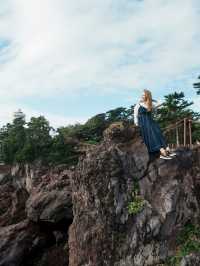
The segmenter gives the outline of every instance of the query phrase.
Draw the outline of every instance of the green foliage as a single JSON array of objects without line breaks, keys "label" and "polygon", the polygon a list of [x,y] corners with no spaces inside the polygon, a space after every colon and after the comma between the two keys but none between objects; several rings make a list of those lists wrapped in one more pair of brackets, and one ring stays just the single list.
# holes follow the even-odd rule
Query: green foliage
[{"label": "green foliage", "polygon": [[[163,129],[179,120],[180,120],[186,117],[190,117],[193,121],[198,121],[200,117],[200,113],[196,112],[193,111],[190,107],[193,103],[186,100],[183,92],[179,93],[175,92],[173,93],[165,96],[165,99],[162,105],[156,112],[154,115],[155,120],[158,122],[162,129]],[[196,123],[192,123],[192,136],[193,142],[199,139],[200,139],[200,125]],[[175,134],[171,135],[170,136],[170,143],[176,142],[175,141]],[[182,130],[183,132],[183,126],[179,131]],[[181,135],[182,137],[183,133],[182,131]]]},{"label": "green foliage", "polygon": [[143,208],[145,204],[145,202],[143,198],[141,196],[137,195],[138,196],[135,196],[131,202],[129,202],[128,206],[128,210],[129,214],[136,214],[140,212]]},{"label": "green foliage", "polygon": [[67,140],[65,135],[65,131],[62,130],[62,128],[58,128],[56,132],[58,133],[53,137],[52,142],[51,148],[47,157],[47,161],[51,163],[52,164],[64,163],[69,165],[73,165],[77,163],[79,155],[75,149],[76,143],[73,139],[73,138]]},{"label": "green foliage", "polygon": [[182,231],[180,233],[177,239],[177,243],[180,244],[184,243],[193,238],[194,238],[194,237],[199,239],[200,241],[200,226],[195,225],[190,223],[186,224]]},{"label": "green foliage", "polygon": [[[193,85],[196,90],[197,90],[197,94],[200,95],[200,81],[193,84]],[[200,76],[197,78],[200,79]]]},{"label": "green foliage", "polygon": [[20,118],[16,119],[14,119],[13,124],[9,123],[0,130],[0,139],[2,143],[3,151],[4,151],[2,156],[4,161],[7,163],[13,163],[11,162],[21,161],[21,151],[23,148],[25,141],[26,137],[25,126],[24,128],[25,123],[24,119]]},{"label": "green foliage", "polygon": [[91,118],[84,124],[82,132],[85,133],[81,136],[86,140],[88,140],[98,142],[102,139],[102,134],[104,130],[105,130],[108,125],[108,123],[106,120],[106,115],[104,114],[98,114]]},{"label": "green foliage", "polygon": [[133,110],[132,106],[128,108],[121,107],[110,110],[105,113],[103,113],[96,115],[90,119],[83,125],[83,129],[84,135],[82,135],[83,139],[86,140],[95,141],[96,143],[101,141],[103,136],[103,132],[111,123],[123,121],[127,121],[127,122],[132,120],[132,116]]},{"label": "green foliage", "polygon": [[157,111],[157,113],[155,117],[161,126],[163,128],[164,128],[170,124],[185,117],[195,117],[196,114],[189,108],[187,108],[193,104],[193,102],[189,102],[185,100],[185,96],[183,92],[179,93],[175,92],[174,93],[167,95],[164,97],[165,99],[162,105]]},{"label": "green foliage", "polygon": [[62,129],[58,129],[55,136],[51,136],[50,131],[55,129],[49,126],[49,122],[42,116],[37,117],[32,117],[29,123],[25,123],[24,119],[15,119],[12,124],[8,124],[2,127],[0,131],[0,140],[2,144],[3,153],[2,156],[3,161],[8,164],[12,164],[18,162],[32,162],[35,160],[39,160],[46,164],[50,163],[52,164],[65,163],[70,165],[72,164],[76,164],[78,160],[78,155],[74,148],[76,144],[72,141],[70,142],[66,142]]},{"label": "green foliage", "polygon": [[128,212],[129,214],[133,214],[134,215],[139,213],[143,208],[145,204],[145,200],[140,196],[142,195],[139,195],[139,186],[138,182],[135,181],[134,184],[134,188],[132,192],[132,197],[133,197],[131,201],[128,204]]},{"label": "green foliage", "polygon": [[98,143],[102,140],[103,136],[103,132],[110,124],[115,122],[126,121],[130,123],[132,122],[133,124],[133,119],[132,115],[133,111],[133,106],[129,107],[131,108],[127,108],[121,107],[107,111],[106,113],[101,113],[94,116],[87,120],[85,124],[80,124],[70,125],[62,128],[63,134],[67,137],[72,137],[85,142],[93,144],[97,144]]},{"label": "green foliage", "polygon": [[[87,144],[97,144],[103,139],[103,131],[113,122],[120,121],[131,120],[132,108],[128,109],[121,107],[108,111],[108,112],[95,115],[84,124],[77,123],[73,125],[69,125],[65,127],[61,127],[56,130],[54,130],[44,116],[35,117],[31,117],[30,122],[26,123],[23,117],[13,120],[13,123],[9,123],[0,129],[0,140],[2,144],[3,153],[1,159],[6,163],[10,164],[18,162],[32,162],[35,160],[40,160],[44,163],[52,163],[50,164],[65,163],[70,165],[78,163],[79,152],[77,150],[77,145],[81,142]],[[49,132],[54,131],[55,135],[53,137]]]},{"label": "green foliage", "polygon": [[26,142],[24,146],[24,157],[28,156],[27,152],[27,150],[29,154],[30,150],[34,159],[45,158],[49,153],[49,152],[51,145],[52,139],[50,135],[50,130],[52,129],[49,124],[49,123],[45,118],[44,116],[40,116],[36,118],[34,117],[31,118],[29,123],[27,123],[26,138]]},{"label": "green foliage", "polygon": [[176,254],[173,256],[168,258],[166,262],[167,265],[170,266],[179,266],[182,259],[184,257],[194,252],[200,252],[200,226],[196,226],[190,223],[186,225],[185,226],[178,236],[177,239],[177,247]]},{"label": "green foliage", "polygon": [[[120,122],[125,122],[129,124],[133,124],[133,110],[134,104],[128,108],[120,107],[96,115],[87,120],[84,124],[77,123],[73,125],[68,125],[54,130],[44,116],[32,117],[29,123],[25,122],[24,118],[16,118],[13,122],[7,124],[0,129],[0,139],[2,146],[3,152],[1,156],[3,161],[10,164],[17,162],[32,162],[35,160],[40,160],[46,163],[56,164],[63,163],[71,165],[77,163],[80,154],[77,150],[77,147],[80,142],[84,144],[98,144],[103,138],[103,132],[111,123]],[[197,120],[200,116],[200,114],[195,112],[190,109],[192,102],[188,102],[185,98],[183,92],[179,93],[175,92],[166,96],[162,107],[154,114],[155,118],[161,126],[163,128],[167,126],[173,122],[186,116],[190,116],[193,120]],[[200,124],[196,123],[192,125],[193,141],[200,139]],[[135,195],[135,204],[130,205],[130,211],[141,206],[140,198]],[[54,135],[49,134],[54,131]]]},{"label": "green foliage", "polygon": [[105,113],[106,120],[109,124],[114,122],[121,121],[128,121],[132,119],[133,106],[132,106],[129,108],[119,107],[115,109],[108,111]]}]

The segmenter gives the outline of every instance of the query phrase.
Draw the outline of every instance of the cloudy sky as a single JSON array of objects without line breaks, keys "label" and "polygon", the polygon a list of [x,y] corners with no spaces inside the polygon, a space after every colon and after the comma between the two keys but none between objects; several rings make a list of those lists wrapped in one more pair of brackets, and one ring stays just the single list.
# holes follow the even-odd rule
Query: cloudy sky
[{"label": "cloudy sky", "polygon": [[173,91],[184,91],[187,97],[195,102],[194,106],[196,110],[200,109],[200,99],[196,95],[192,85],[200,74],[200,29],[200,0],[73,0],[0,0],[0,126],[12,120],[12,113],[20,107],[26,114],[28,122],[31,116],[44,115],[54,127],[80,122],[84,122],[93,115],[121,106],[128,107],[136,101],[144,88],[151,88],[154,98],[162,101],[163,96]]}]

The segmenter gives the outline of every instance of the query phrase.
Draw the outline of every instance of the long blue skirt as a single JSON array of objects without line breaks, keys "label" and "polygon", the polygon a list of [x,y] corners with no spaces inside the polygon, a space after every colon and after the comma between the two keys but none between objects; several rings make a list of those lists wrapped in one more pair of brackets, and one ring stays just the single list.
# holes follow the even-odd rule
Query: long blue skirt
[{"label": "long blue skirt", "polygon": [[166,148],[167,146],[166,141],[163,135],[159,126],[156,121],[154,121],[152,117],[152,113],[148,111],[145,107],[141,106],[140,106],[138,110],[138,123],[140,128],[142,139],[143,137],[144,142],[146,145],[149,152],[149,153],[156,152],[160,150],[160,148]]}]

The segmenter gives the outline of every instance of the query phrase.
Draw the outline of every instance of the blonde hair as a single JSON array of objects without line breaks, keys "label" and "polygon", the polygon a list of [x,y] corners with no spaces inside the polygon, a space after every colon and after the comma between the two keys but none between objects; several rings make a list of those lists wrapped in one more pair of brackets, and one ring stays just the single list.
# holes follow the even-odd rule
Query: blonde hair
[{"label": "blonde hair", "polygon": [[145,99],[147,106],[148,111],[151,111],[152,109],[152,95],[150,91],[146,89],[144,90],[145,98]]}]

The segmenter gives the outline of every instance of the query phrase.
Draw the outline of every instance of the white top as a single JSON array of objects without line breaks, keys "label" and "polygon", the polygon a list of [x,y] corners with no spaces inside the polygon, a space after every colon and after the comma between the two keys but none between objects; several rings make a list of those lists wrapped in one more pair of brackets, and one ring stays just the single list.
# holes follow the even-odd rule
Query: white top
[{"label": "white top", "polygon": [[[138,125],[138,111],[140,106],[144,106],[143,107],[147,108],[147,105],[143,102],[139,102],[135,105],[134,110],[134,122],[137,127]],[[152,107],[153,108],[154,108],[159,104],[154,104],[153,102]]]}]

